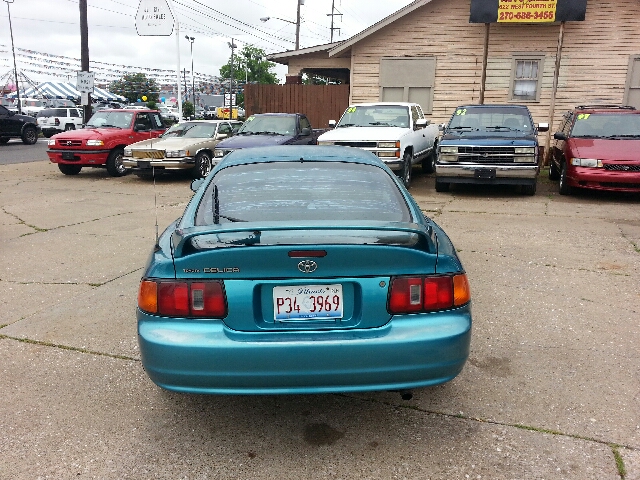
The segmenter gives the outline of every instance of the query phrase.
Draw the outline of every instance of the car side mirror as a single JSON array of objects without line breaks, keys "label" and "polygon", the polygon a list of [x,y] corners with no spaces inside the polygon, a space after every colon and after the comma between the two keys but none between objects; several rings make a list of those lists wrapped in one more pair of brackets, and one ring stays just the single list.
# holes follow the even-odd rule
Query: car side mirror
[{"label": "car side mirror", "polygon": [[549,130],[549,124],[545,122],[546,123],[539,123],[537,127],[537,131],[540,132],[545,132]]},{"label": "car side mirror", "polygon": [[228,134],[224,133],[219,133],[221,134],[218,134],[216,138],[219,140],[220,140],[224,139],[228,137]]},{"label": "car side mirror", "polygon": [[429,124],[427,120],[423,118],[421,119],[416,120],[415,125],[416,129],[424,128]]},{"label": "car side mirror", "polygon": [[440,124],[438,126],[439,131],[442,132],[445,130],[446,126],[446,124],[444,123]]},{"label": "car side mirror", "polygon": [[301,129],[301,135],[303,136],[307,136],[311,135],[311,129],[307,127]]},{"label": "car side mirror", "polygon": [[334,120],[329,120],[328,124],[330,128],[335,128],[336,124],[336,121]]},{"label": "car side mirror", "polygon": [[557,140],[566,140],[566,137],[564,133],[562,132],[555,132],[554,135],[554,139]]},{"label": "car side mirror", "polygon": [[196,192],[203,183],[204,183],[205,179],[206,178],[200,178],[192,180],[190,187],[193,192]]}]

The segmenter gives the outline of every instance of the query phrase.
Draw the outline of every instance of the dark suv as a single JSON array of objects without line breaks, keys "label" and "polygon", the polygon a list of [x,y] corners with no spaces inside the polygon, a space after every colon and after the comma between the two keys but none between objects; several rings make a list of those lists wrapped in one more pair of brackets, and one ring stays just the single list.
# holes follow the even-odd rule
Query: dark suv
[{"label": "dark suv", "polygon": [[596,106],[578,106],[564,115],[559,131],[555,133],[549,168],[549,179],[559,180],[559,193],[565,195],[571,193],[574,188],[634,192],[640,192],[640,111],[631,106],[594,105]]},{"label": "dark suv", "polygon": [[9,110],[4,106],[0,105],[0,144],[6,144],[12,138],[20,138],[24,144],[31,145],[37,142],[39,134],[39,128],[36,122],[36,119],[30,116],[18,114]]}]

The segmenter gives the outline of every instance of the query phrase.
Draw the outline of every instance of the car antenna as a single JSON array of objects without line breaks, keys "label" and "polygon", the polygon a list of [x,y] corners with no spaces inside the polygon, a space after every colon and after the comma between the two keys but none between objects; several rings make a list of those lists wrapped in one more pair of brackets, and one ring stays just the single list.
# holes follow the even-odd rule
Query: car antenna
[{"label": "car antenna", "polygon": [[159,238],[158,217],[157,198],[156,183],[155,168],[153,165],[152,168],[153,185],[154,195],[155,218],[155,239],[156,237],[155,245],[155,249],[159,251]]},{"label": "car antenna", "polygon": [[219,224],[219,218],[220,220],[219,211],[219,194],[217,185],[213,184],[213,216],[214,224]]}]

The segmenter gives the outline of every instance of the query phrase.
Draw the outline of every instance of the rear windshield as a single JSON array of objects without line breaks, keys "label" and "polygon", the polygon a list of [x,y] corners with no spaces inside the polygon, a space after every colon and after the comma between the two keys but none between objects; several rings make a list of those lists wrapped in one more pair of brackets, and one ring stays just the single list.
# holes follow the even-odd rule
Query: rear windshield
[{"label": "rear windshield", "polygon": [[495,130],[533,132],[533,126],[532,121],[527,109],[506,106],[502,107],[459,107],[454,113],[447,128],[461,130],[481,130],[486,131]]},{"label": "rear windshield", "polygon": [[335,162],[275,162],[233,166],[220,170],[209,185],[196,214],[196,225],[209,225],[214,223],[214,184],[218,188],[219,223],[238,221],[285,221],[294,222],[317,221],[364,221],[368,220],[409,222],[411,216],[404,198],[390,175],[380,168],[370,165]]},{"label": "rear windshield", "polygon": [[37,117],[66,117],[67,115],[67,109],[61,108],[56,108],[54,109],[46,109],[42,110],[38,113]]},{"label": "rear windshield", "polygon": [[588,137],[592,138],[625,136],[626,137],[640,137],[640,114],[608,113],[586,113],[582,114],[578,114],[572,129],[571,136],[576,137]]}]

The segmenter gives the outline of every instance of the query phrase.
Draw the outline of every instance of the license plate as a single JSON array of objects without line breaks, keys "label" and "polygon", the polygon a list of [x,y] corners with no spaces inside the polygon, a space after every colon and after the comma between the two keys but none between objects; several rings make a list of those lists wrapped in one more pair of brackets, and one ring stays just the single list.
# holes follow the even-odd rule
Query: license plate
[{"label": "license plate", "polygon": [[475,178],[488,179],[495,179],[496,177],[496,170],[494,169],[476,169],[475,172]]},{"label": "license plate", "polygon": [[343,318],[343,300],[342,285],[337,284],[329,285],[309,285],[274,287],[273,291],[274,321],[332,320]]},{"label": "license plate", "polygon": [[150,161],[138,161],[138,163],[137,163],[139,168],[150,168],[151,166],[151,165]]},{"label": "license plate", "polygon": [[74,153],[72,152],[62,152],[62,159],[65,160],[74,160]]}]

